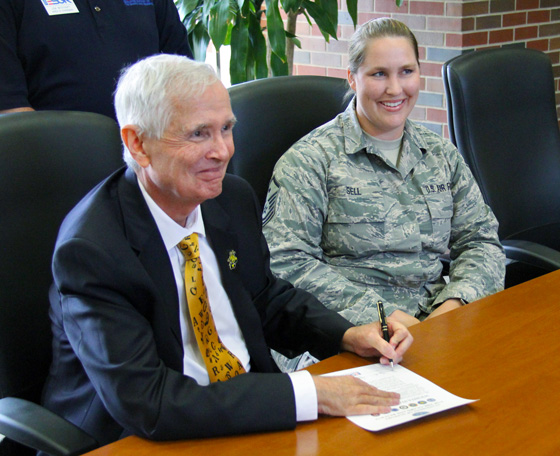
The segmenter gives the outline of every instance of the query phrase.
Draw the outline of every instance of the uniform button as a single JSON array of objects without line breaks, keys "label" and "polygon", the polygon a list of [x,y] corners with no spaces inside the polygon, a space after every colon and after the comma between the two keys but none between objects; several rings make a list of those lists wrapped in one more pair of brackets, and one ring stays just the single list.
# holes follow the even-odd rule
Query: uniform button
[{"label": "uniform button", "polygon": [[96,12],[100,12],[101,10],[102,9],[98,6],[95,6],[94,9]]}]

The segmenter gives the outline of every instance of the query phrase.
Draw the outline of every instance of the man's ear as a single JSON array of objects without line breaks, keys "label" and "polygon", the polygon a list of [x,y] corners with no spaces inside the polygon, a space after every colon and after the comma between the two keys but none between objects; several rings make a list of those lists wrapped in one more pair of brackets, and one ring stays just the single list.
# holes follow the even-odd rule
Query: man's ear
[{"label": "man's ear", "polygon": [[121,128],[121,137],[124,144],[129,151],[133,159],[143,168],[147,167],[150,163],[150,158],[146,152],[144,146],[144,141],[139,132],[139,128],[135,125],[126,125]]}]

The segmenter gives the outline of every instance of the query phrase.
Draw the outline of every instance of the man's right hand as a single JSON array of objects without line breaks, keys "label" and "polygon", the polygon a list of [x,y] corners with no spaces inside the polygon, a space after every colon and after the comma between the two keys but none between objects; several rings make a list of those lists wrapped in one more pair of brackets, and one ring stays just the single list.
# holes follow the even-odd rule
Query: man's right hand
[{"label": "man's right hand", "polygon": [[398,405],[401,397],[398,393],[382,391],[357,378],[350,376],[333,376],[329,377],[313,376],[317,392],[318,404],[318,413],[335,416],[342,416],[386,413],[390,412],[391,406]]}]

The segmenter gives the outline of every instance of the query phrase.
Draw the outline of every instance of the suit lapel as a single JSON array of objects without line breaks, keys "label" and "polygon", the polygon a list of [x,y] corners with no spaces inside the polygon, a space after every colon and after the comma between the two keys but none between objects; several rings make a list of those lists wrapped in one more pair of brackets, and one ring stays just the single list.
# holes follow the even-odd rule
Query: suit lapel
[{"label": "suit lapel", "polygon": [[216,257],[221,275],[222,283],[231,301],[237,318],[239,319],[237,303],[247,298],[247,293],[244,289],[238,274],[239,262],[239,258],[237,258],[238,246],[237,235],[230,227],[230,217],[215,200],[209,200],[201,205],[207,237]]},{"label": "suit lapel", "polygon": [[[239,240],[240,233],[233,228],[235,222],[219,203],[219,198],[207,201],[201,205],[208,240],[216,256],[220,271],[223,286],[230,300],[234,314],[245,339],[245,343],[251,357],[251,370],[257,372],[272,372],[276,369],[265,341],[261,319],[253,303],[253,298],[243,281],[253,279],[244,275],[244,262],[252,261],[251,255],[256,255],[240,248]],[[237,261],[234,268],[232,255],[236,257]]]},{"label": "suit lapel", "polygon": [[153,288],[158,298],[157,302],[154,302],[152,312],[157,313],[161,311],[158,301],[161,301],[170,328],[177,342],[181,347],[182,353],[182,339],[179,320],[179,306],[177,294],[177,289],[168,255],[159,231],[139,188],[135,173],[128,168],[124,179],[119,182],[119,196],[121,203],[126,234],[133,249],[137,250],[139,260],[143,265],[149,277],[153,282]]}]

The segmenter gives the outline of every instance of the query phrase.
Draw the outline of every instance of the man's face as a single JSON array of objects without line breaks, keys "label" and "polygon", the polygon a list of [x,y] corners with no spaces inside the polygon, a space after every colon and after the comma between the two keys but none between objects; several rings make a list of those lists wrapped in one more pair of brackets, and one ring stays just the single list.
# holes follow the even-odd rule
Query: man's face
[{"label": "man's face", "polygon": [[218,196],[222,190],[222,182],[228,163],[234,152],[232,130],[235,120],[231,107],[228,92],[220,82],[216,82],[198,95],[185,100],[178,98],[172,101],[174,105],[174,114],[168,127],[160,139],[143,138],[143,147],[146,158],[145,162],[139,164],[142,166],[139,176],[150,195],[159,206],[178,223],[184,224],[184,218],[198,205],[204,201]]}]

